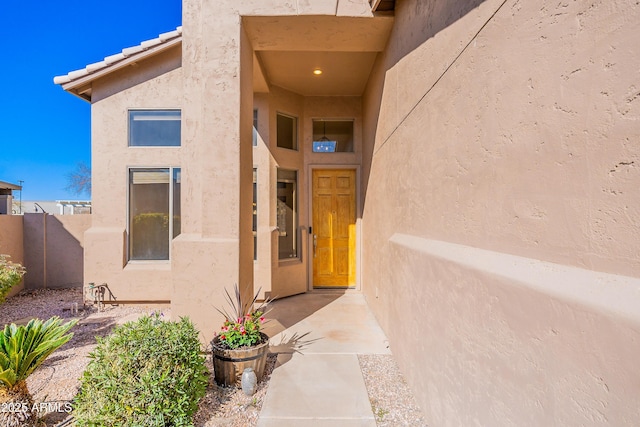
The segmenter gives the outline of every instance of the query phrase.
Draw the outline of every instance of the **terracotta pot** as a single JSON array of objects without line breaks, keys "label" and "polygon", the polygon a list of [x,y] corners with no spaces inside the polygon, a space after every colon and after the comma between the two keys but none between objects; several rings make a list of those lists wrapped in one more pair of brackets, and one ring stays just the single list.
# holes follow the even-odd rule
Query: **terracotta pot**
[{"label": "terracotta pot", "polygon": [[262,333],[263,343],[253,347],[236,349],[226,349],[218,347],[219,337],[215,337],[211,342],[214,368],[214,377],[217,384],[223,386],[232,386],[241,387],[241,377],[244,369],[251,367],[256,375],[258,383],[262,378],[264,371],[269,344],[268,340],[269,338],[266,334]]}]

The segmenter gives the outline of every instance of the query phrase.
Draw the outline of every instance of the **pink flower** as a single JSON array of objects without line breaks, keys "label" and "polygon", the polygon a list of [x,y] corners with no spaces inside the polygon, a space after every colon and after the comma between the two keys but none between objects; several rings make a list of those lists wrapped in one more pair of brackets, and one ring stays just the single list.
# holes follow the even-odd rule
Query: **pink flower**
[{"label": "pink flower", "polygon": [[260,317],[260,319],[259,319],[261,323],[264,323],[265,322],[265,318],[264,317]]},{"label": "pink flower", "polygon": [[225,335],[221,335],[220,338],[221,340],[225,340],[226,338],[226,336]]}]

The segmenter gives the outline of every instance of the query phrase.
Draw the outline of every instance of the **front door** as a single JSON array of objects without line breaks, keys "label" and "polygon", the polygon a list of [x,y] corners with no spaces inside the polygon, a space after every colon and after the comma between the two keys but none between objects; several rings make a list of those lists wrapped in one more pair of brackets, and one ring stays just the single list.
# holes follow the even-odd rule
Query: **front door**
[{"label": "front door", "polygon": [[313,287],[355,287],[355,268],[356,180],[356,171],[352,169],[315,169],[313,173],[312,203],[313,219],[312,225],[313,253]]}]

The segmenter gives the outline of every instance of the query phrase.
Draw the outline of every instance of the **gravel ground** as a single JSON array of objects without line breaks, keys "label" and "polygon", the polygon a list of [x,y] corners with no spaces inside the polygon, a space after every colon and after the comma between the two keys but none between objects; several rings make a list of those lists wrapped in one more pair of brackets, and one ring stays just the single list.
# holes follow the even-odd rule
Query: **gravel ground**
[{"label": "gravel ground", "polygon": [[428,426],[412,394],[392,355],[372,354],[374,355],[358,355],[360,365],[376,422],[378,427],[390,427],[409,426],[413,427]]},{"label": "gravel ground", "polygon": [[[47,412],[43,408],[42,421],[48,427],[52,427],[71,418],[66,411],[70,402],[78,391],[80,383],[79,379],[89,360],[87,356],[96,347],[95,336],[106,336],[115,325],[134,320],[143,313],[150,313],[160,309],[125,306],[107,306],[102,312],[90,305],[83,310],[83,298],[81,289],[36,291],[8,298],[0,307],[0,326],[13,322],[25,323],[31,317],[46,319],[55,315],[65,319],[79,318],[78,324],[73,328],[74,336],[70,341],[51,355],[26,381],[36,403],[48,402],[53,411]],[[359,355],[359,360],[378,427],[413,426],[423,426],[427,425],[407,385],[391,355]],[[229,427],[255,427],[267,389],[270,375],[276,365],[276,355],[269,354],[264,376],[255,394],[250,397],[244,395],[240,389],[218,387],[211,376],[206,396],[201,400],[194,424],[198,427],[224,426]],[[79,314],[73,316],[69,307],[78,302]],[[205,360],[209,370],[213,371],[211,355]],[[162,308],[164,315],[170,315],[169,308]]]}]

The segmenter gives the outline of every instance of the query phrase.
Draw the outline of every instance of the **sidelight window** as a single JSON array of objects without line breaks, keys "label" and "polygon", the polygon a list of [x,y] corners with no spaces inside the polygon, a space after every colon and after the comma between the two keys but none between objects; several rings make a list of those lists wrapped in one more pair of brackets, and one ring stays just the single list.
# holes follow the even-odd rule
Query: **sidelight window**
[{"label": "sidelight window", "polygon": [[298,224],[297,199],[297,171],[278,169],[277,174],[277,224],[279,235],[278,241],[279,259],[289,259],[298,257],[298,253],[297,228]]}]

